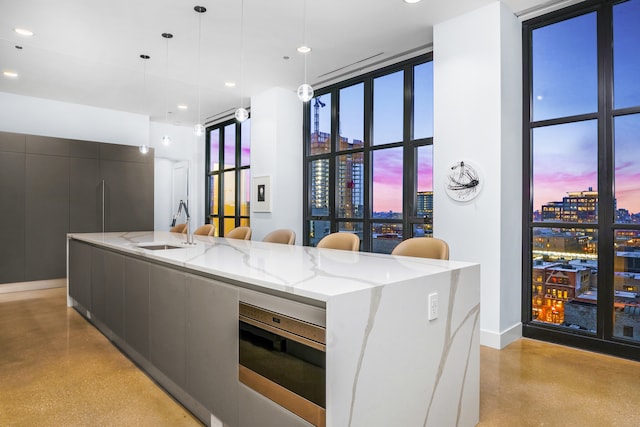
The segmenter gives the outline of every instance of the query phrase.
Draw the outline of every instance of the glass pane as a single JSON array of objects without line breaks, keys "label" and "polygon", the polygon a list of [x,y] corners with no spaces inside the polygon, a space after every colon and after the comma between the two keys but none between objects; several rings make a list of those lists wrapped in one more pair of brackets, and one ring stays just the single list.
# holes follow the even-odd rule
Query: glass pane
[{"label": "glass pane", "polygon": [[548,228],[533,228],[532,260],[532,321],[542,322],[595,333],[597,326],[597,248],[598,238],[597,231],[592,229]]},{"label": "glass pane", "polygon": [[532,107],[534,121],[597,112],[597,66],[596,13],[594,12],[537,29],[532,32],[532,67],[533,78]]},{"label": "glass pane", "polygon": [[347,232],[355,234],[359,237],[360,241],[360,247],[362,247],[363,233],[363,223],[359,222],[338,222],[338,228],[339,232]]},{"label": "glass pane", "polygon": [[236,138],[235,131],[236,125],[235,123],[225,126],[224,131],[224,168],[235,168],[235,149],[236,145],[235,136]]},{"label": "glass pane", "polygon": [[[422,231],[431,234],[433,222],[433,145],[423,146],[417,148],[417,182],[416,186],[417,190],[415,204],[416,210],[415,215],[424,218],[425,222]],[[414,236],[416,236],[416,229],[414,226]]]},{"label": "glass pane", "polygon": [[326,235],[330,234],[330,221],[317,221],[311,220],[313,221],[309,221],[309,245],[315,247],[320,240]]},{"label": "glass pane", "polygon": [[616,117],[614,122],[615,136],[614,148],[615,166],[615,196],[614,205],[616,209],[616,221],[620,223],[640,223],[640,114]]},{"label": "glass pane", "polygon": [[426,63],[418,65],[414,67],[413,114],[413,139],[433,137],[433,62],[431,61]]},{"label": "glass pane", "polygon": [[433,237],[432,224],[413,224],[413,232],[412,237]]},{"label": "glass pane", "polygon": [[210,176],[210,185],[209,187],[211,192],[210,197],[210,215],[216,215],[220,212],[218,212],[219,177],[218,175],[213,175],[215,176]]},{"label": "glass pane", "polygon": [[250,216],[251,185],[250,178],[250,169],[244,169],[240,171],[240,192],[241,190],[240,199],[240,216]]},{"label": "glass pane", "polygon": [[534,221],[597,222],[598,206],[597,181],[598,177],[597,122],[593,120],[538,128],[533,129],[533,215]]},{"label": "glass pane", "polygon": [[310,169],[310,181],[311,215],[316,216],[325,216],[329,214],[329,159],[320,159],[311,162]]},{"label": "glass pane", "polygon": [[364,214],[363,210],[364,206],[363,180],[364,176],[364,164],[362,152],[337,156],[337,186],[336,190],[337,206],[338,210],[337,215],[340,218],[362,218]]},{"label": "glass pane", "polygon": [[224,188],[223,192],[223,196],[224,216],[235,216],[235,171],[224,172],[223,180]]},{"label": "glass pane", "polygon": [[219,236],[219,217],[211,217],[209,222],[215,226],[215,231],[214,236]]},{"label": "glass pane", "polygon": [[403,227],[401,223],[372,223],[372,252],[390,254],[393,249],[403,240]]},{"label": "glass pane", "polygon": [[339,133],[340,137],[338,151],[364,147],[364,83],[360,83],[340,90],[339,107]]},{"label": "glass pane", "polygon": [[250,218],[240,218],[240,226],[243,226],[250,227]]},{"label": "glass pane", "polygon": [[614,277],[614,327],[613,336],[640,342],[640,230],[617,230],[615,234]]},{"label": "glass pane", "polygon": [[325,94],[313,98],[309,104],[309,108],[311,108],[311,136],[310,140],[311,146],[309,151],[310,155],[322,154],[330,152],[331,144],[331,94]]},{"label": "glass pane", "polygon": [[236,227],[235,224],[235,218],[229,218],[225,217],[223,220],[224,224],[224,233],[225,235],[229,233],[230,231]]},{"label": "glass pane", "polygon": [[638,55],[638,46],[640,46],[640,28],[638,24],[640,20],[640,0],[632,0],[618,4],[613,7],[613,42],[614,98],[615,108],[622,108],[640,105],[640,86],[637,79],[640,74],[640,55]]},{"label": "glass pane", "polygon": [[403,166],[403,147],[397,147],[389,149],[379,150],[373,152],[372,173],[373,177],[372,182],[373,214],[373,218],[396,219],[402,219]]},{"label": "glass pane", "polygon": [[240,166],[246,166],[250,165],[250,151],[251,129],[251,119],[247,119],[246,121],[241,124],[241,162]]},{"label": "glass pane", "polygon": [[404,90],[404,71],[400,71],[390,74],[374,79],[373,84],[373,144],[376,145],[403,141],[403,112]]},{"label": "glass pane", "polygon": [[219,171],[219,158],[220,136],[220,129],[215,129],[210,131],[210,143],[209,147],[210,151],[210,162],[209,171]]}]

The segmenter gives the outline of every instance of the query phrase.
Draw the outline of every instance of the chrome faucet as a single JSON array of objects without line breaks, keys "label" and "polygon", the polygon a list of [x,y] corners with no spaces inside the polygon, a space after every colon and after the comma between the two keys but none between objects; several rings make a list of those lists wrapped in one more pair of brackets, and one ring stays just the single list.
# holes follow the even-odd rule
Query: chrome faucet
[{"label": "chrome faucet", "polygon": [[171,226],[175,226],[176,221],[180,214],[184,206],[186,218],[186,242],[182,243],[190,245],[195,245],[193,236],[190,231],[190,217],[188,209],[186,203],[182,200],[180,200],[178,210],[176,214],[174,215],[173,220]]}]

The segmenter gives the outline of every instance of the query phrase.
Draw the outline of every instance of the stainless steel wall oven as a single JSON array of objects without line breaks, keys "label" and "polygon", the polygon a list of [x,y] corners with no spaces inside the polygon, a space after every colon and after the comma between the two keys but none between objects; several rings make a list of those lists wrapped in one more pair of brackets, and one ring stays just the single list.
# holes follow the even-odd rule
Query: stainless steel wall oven
[{"label": "stainless steel wall oven", "polygon": [[246,303],[240,301],[239,310],[239,381],[316,426],[325,426],[325,335],[325,327]]}]

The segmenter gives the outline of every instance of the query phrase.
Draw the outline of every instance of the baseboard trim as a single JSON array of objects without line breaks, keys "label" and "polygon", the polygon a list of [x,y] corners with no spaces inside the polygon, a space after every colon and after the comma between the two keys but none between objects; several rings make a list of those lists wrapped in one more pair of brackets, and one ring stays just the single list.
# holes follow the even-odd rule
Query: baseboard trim
[{"label": "baseboard trim", "polygon": [[5,293],[39,290],[55,288],[66,287],[66,278],[61,278],[57,279],[54,279],[37,281],[0,284],[0,294]]},{"label": "baseboard trim", "polygon": [[522,337],[522,323],[519,322],[501,333],[480,329],[480,343],[481,345],[497,349],[502,349],[513,342],[516,341]]}]

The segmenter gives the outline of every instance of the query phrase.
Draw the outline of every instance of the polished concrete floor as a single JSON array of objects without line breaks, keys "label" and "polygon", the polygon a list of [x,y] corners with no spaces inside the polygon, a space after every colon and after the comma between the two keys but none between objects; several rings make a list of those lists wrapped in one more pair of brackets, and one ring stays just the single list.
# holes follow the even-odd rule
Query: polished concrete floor
[{"label": "polished concrete floor", "polygon": [[[0,426],[184,426],[201,425],[198,421],[137,368],[74,310],[66,308],[65,288],[0,294]],[[526,339],[521,339],[501,351],[481,347],[481,379],[480,426],[640,426],[640,419],[637,409],[637,399],[640,394],[640,363]]]}]

